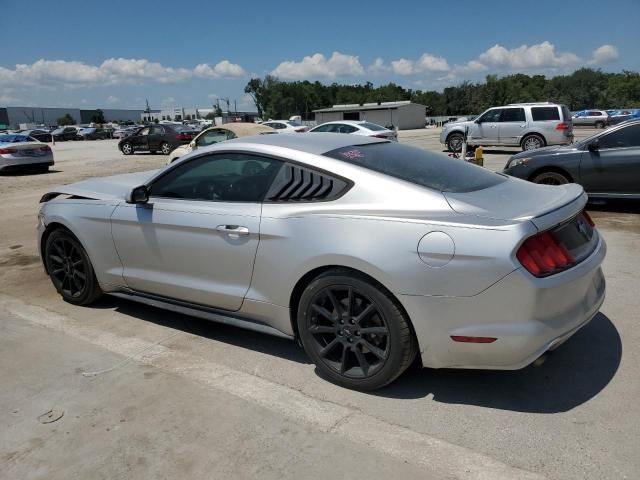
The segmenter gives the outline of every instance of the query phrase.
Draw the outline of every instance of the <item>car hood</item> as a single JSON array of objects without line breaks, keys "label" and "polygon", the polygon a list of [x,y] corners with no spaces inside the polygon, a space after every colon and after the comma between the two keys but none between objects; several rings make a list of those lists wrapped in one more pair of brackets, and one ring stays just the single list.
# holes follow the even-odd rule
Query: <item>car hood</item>
[{"label": "car hood", "polygon": [[509,159],[531,158],[543,155],[556,154],[560,154],[576,152],[578,150],[575,143],[571,145],[550,146],[537,149],[524,151],[514,155]]},{"label": "car hood", "polygon": [[59,187],[43,196],[40,203],[46,202],[60,195],[69,195],[98,200],[123,200],[125,197],[133,188],[144,184],[156,174],[158,170],[149,171],[126,174],[90,179],[75,183]]},{"label": "car hood", "polygon": [[576,204],[570,209],[579,212],[586,202],[586,196],[582,187],[576,184],[570,184],[555,186],[535,184],[509,176],[507,180],[489,188],[472,192],[458,193],[442,192],[451,208],[458,213],[496,219],[511,221],[518,221],[531,220],[538,227],[542,226],[535,219],[573,203]]},{"label": "car hood", "polygon": [[447,128],[455,127],[459,127],[472,126],[474,123],[474,121],[455,121],[453,122],[449,122],[445,124],[446,129]]}]

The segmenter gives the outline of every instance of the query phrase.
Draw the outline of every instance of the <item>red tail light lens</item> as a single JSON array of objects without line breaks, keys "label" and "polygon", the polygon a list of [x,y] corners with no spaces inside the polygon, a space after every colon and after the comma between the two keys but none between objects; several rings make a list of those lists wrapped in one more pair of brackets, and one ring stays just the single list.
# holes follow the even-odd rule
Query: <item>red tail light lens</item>
[{"label": "red tail light lens", "polygon": [[552,274],[557,273],[570,267],[576,262],[567,249],[557,240],[552,232],[547,231],[534,235],[526,240],[517,251],[516,256],[522,265],[533,275],[537,277],[544,277]]},{"label": "red tail light lens", "polygon": [[183,141],[186,140],[191,140],[192,136],[190,134],[186,133],[179,133],[176,135],[176,139],[179,140]]},{"label": "red tail light lens", "polygon": [[569,128],[569,124],[564,122],[560,122],[562,123],[558,123],[555,128],[557,130],[566,130]]},{"label": "red tail light lens", "polygon": [[11,148],[0,148],[0,155],[3,154],[9,154],[16,153],[16,150]]},{"label": "red tail light lens", "polygon": [[585,210],[582,213],[584,217],[588,223],[591,227],[595,227],[595,223],[589,213]]},{"label": "red tail light lens", "polygon": [[51,150],[49,146],[47,145],[39,148],[41,149],[39,150],[44,151],[49,151]]}]

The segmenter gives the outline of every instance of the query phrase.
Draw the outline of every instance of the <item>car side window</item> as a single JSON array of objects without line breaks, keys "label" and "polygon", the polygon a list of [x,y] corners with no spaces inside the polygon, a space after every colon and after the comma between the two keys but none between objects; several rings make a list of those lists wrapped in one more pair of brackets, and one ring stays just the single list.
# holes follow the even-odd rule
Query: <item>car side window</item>
[{"label": "car side window", "polygon": [[358,130],[358,128],[351,125],[343,124],[341,125],[339,125],[339,127],[337,131],[339,133],[352,133]]},{"label": "car side window", "polygon": [[145,136],[149,135],[150,131],[150,128],[147,127],[142,129],[138,132],[138,135]]},{"label": "car side window", "polygon": [[331,124],[324,124],[326,125],[321,125],[312,130],[315,132],[329,132],[331,127]]},{"label": "car side window", "polygon": [[498,122],[502,111],[502,109],[493,109],[486,112],[479,118],[479,122],[483,123],[486,122]]},{"label": "car side window", "polygon": [[533,121],[541,121],[560,120],[560,115],[558,107],[552,106],[554,107],[532,107],[531,109],[532,117]]},{"label": "car side window", "polygon": [[500,122],[525,122],[525,113],[523,108],[507,108],[502,110],[500,117]]},{"label": "car side window", "polygon": [[611,149],[636,147],[636,148],[640,147],[640,125],[632,125],[611,132],[600,137],[598,142],[600,149]]},{"label": "car side window", "polygon": [[150,197],[157,197],[205,201],[232,202],[261,202],[282,165],[282,161],[261,156],[236,153],[220,153],[200,157],[180,164],[155,181],[150,188]]},{"label": "car side window", "polygon": [[227,135],[227,131],[222,129],[215,129],[205,132],[199,136],[196,142],[198,146],[206,146],[214,144],[228,139]]}]

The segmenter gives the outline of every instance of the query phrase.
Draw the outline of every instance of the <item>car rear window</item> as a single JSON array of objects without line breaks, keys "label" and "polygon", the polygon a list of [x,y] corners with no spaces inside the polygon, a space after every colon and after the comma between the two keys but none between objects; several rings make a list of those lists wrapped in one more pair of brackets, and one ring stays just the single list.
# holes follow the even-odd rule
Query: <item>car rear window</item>
[{"label": "car rear window", "polygon": [[562,111],[563,119],[564,121],[568,121],[571,120],[571,113],[567,106],[562,105]]},{"label": "car rear window", "polygon": [[364,122],[359,125],[361,126],[368,129],[372,131],[381,131],[386,130],[385,128],[379,125],[367,122]]},{"label": "car rear window", "polygon": [[325,156],[369,169],[381,173],[421,186],[444,192],[467,192],[485,189],[505,181],[506,177],[458,159],[454,159],[444,155],[427,151],[419,148],[394,142],[382,142],[370,144],[347,146],[327,152]]},{"label": "car rear window", "polygon": [[532,117],[533,121],[541,121],[560,120],[560,115],[559,111],[557,107],[553,106],[554,107],[532,107]]},{"label": "car rear window", "polygon": [[16,143],[29,142],[34,140],[30,137],[26,135],[16,134],[10,134],[6,135],[0,135],[0,143]]}]

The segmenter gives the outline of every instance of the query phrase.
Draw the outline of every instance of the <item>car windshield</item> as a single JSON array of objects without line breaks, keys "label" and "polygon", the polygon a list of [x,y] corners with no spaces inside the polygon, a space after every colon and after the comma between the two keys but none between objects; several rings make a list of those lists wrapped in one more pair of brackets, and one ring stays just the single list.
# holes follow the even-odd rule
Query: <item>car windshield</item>
[{"label": "car windshield", "polygon": [[485,189],[506,181],[506,177],[469,163],[415,147],[392,142],[382,142],[370,144],[347,146],[325,153],[326,156],[372,170],[418,185],[444,192],[462,193]]},{"label": "car windshield", "polygon": [[372,131],[382,131],[387,129],[379,125],[367,122],[362,122],[364,123],[360,123],[360,127],[361,126],[368,129]]},{"label": "car windshield", "polygon": [[13,134],[7,134],[5,135],[0,135],[0,143],[18,143],[34,141],[27,135]]}]

